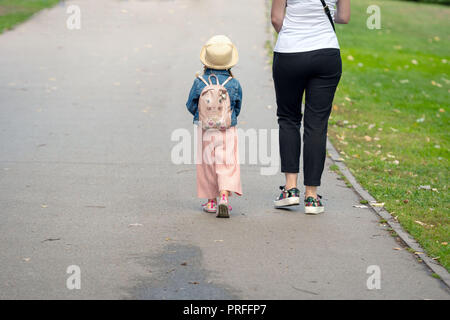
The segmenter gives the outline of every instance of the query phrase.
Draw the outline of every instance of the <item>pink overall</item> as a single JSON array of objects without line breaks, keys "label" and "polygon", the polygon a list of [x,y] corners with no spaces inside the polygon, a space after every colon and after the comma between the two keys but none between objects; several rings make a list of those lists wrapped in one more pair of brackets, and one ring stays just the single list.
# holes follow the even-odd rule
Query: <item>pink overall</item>
[{"label": "pink overall", "polygon": [[213,130],[204,130],[198,125],[197,164],[197,192],[199,198],[214,199],[220,195],[220,191],[225,190],[238,195],[242,195],[238,147],[238,137],[236,127],[231,127],[225,131]]}]

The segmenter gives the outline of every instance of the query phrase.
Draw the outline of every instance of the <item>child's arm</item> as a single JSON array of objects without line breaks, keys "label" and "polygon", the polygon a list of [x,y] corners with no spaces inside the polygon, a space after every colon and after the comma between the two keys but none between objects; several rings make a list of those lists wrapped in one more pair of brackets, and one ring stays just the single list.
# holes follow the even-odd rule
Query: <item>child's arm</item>
[{"label": "child's arm", "polygon": [[198,82],[197,79],[195,79],[192,87],[190,91],[188,99],[186,103],[186,106],[190,113],[195,116],[196,113],[198,108],[198,103],[199,97],[197,87]]},{"label": "child's arm", "polygon": [[235,103],[235,108],[234,106],[236,116],[240,116],[239,115],[241,109],[242,101],[242,89],[240,84],[237,80],[238,87],[238,91],[237,96]]}]

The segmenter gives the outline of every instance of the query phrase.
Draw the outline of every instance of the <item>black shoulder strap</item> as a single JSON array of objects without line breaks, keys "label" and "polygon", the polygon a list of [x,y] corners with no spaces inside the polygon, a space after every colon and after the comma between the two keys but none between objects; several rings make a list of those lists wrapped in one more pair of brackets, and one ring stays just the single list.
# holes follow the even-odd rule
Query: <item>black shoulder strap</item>
[{"label": "black shoulder strap", "polygon": [[329,8],[325,1],[326,0],[320,0],[324,9],[325,12],[332,26],[334,31],[335,31],[335,28],[332,16],[331,15]]}]

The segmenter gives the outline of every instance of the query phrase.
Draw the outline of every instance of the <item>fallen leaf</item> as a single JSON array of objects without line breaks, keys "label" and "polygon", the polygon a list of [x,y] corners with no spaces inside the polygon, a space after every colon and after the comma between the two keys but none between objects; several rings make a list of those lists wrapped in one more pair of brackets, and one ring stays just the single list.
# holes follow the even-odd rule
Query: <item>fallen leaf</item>
[{"label": "fallen leaf", "polygon": [[416,121],[417,123],[421,123],[425,121],[425,116],[421,116],[423,117],[417,119]]},{"label": "fallen leaf", "polygon": [[442,84],[438,83],[433,80],[432,79],[431,83],[433,86],[442,87]]},{"label": "fallen leaf", "polygon": [[371,205],[375,207],[383,207],[384,205],[384,203],[376,202],[370,202]]},{"label": "fallen leaf", "polygon": [[394,250],[401,251],[402,249],[403,248],[396,247],[392,249]]},{"label": "fallen leaf", "polygon": [[131,225],[130,223],[128,227],[136,227],[143,226],[143,224],[137,223],[132,223]]},{"label": "fallen leaf", "polygon": [[57,241],[62,239],[60,238],[48,238],[42,241],[40,242],[53,241]]},{"label": "fallen leaf", "polygon": [[365,137],[364,135],[364,139],[368,142],[372,141],[372,138],[371,137],[366,135]]}]

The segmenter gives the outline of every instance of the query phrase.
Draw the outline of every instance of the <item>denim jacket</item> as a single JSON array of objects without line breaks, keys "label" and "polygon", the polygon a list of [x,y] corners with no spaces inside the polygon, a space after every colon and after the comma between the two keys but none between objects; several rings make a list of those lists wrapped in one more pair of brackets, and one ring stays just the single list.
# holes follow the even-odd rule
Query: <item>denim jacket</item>
[{"label": "denim jacket", "polygon": [[[231,118],[231,126],[235,126],[237,123],[237,118],[240,112],[242,99],[242,89],[240,85],[239,81],[233,78],[229,82],[225,84],[225,88],[227,89],[230,99],[232,113]],[[188,99],[186,104],[187,108],[192,115],[194,115],[194,123],[198,122],[199,118],[198,107],[198,103],[200,95],[202,91],[206,85],[200,79],[196,78],[190,91]],[[223,83],[230,75],[227,70],[222,70],[206,69],[205,73],[202,77],[209,83],[208,76],[213,73],[218,77],[220,83]],[[211,80],[213,84],[215,84],[216,78],[212,76]]]}]

